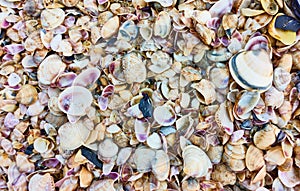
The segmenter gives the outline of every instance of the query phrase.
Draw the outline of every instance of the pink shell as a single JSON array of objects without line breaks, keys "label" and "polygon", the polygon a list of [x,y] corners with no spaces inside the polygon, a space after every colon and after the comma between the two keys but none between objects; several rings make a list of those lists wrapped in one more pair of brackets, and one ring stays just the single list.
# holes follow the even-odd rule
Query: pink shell
[{"label": "pink shell", "polygon": [[214,17],[218,17],[220,18],[225,14],[231,11],[233,4],[233,0],[221,0],[217,2],[209,9],[210,14],[211,12],[211,16],[212,18]]},{"label": "pink shell", "polygon": [[24,49],[25,51],[24,45],[20,44],[12,44],[4,46],[4,50],[9,54],[14,55],[19,53],[23,51]]},{"label": "pink shell", "polygon": [[8,128],[14,128],[19,122],[19,121],[12,113],[8,113],[5,118],[4,121],[4,126]]}]

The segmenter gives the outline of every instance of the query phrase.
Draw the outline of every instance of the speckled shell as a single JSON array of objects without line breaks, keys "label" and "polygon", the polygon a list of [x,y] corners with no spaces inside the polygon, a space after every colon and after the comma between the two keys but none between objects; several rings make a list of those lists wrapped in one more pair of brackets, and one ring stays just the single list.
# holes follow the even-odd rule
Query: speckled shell
[{"label": "speckled shell", "polygon": [[144,81],[146,79],[146,75],[147,73],[145,65],[142,60],[140,59],[136,53],[129,53],[124,56],[122,60],[122,65],[124,69],[124,76],[126,80],[126,82],[130,84],[136,82],[140,83]]},{"label": "speckled shell", "polygon": [[62,9],[58,8],[54,8],[56,9],[46,9],[42,11],[41,16],[41,23],[43,28],[47,30],[49,30],[53,29],[57,27],[61,24],[62,24],[65,18],[65,13]]},{"label": "speckled shell", "polygon": [[261,49],[262,50],[257,50],[241,52],[235,55],[231,58],[229,62],[229,66],[230,72],[234,80],[242,87],[247,90],[256,90],[260,92],[263,92],[269,89],[272,84],[273,76],[273,66],[269,55],[266,51]]}]

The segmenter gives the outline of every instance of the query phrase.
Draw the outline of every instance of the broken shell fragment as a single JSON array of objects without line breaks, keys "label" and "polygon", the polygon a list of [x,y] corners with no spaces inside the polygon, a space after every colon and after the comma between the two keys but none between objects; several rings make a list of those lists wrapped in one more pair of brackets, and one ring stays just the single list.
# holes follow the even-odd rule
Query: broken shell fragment
[{"label": "broken shell fragment", "polygon": [[27,84],[23,86],[22,86],[18,93],[17,93],[16,97],[16,101],[17,101],[22,104],[27,105],[33,104],[33,103],[37,101],[38,97],[38,93],[36,88],[34,86]]},{"label": "broken shell fragment", "polygon": [[296,185],[300,184],[300,177],[299,168],[295,167],[294,167],[289,170],[290,171],[283,172],[279,170],[278,171],[278,177],[280,180],[286,187],[291,188],[295,187]]},{"label": "broken shell fragment", "polygon": [[28,188],[31,191],[38,191],[42,190],[55,191],[55,186],[53,177],[49,174],[51,173],[47,173],[43,175],[37,174],[33,175],[30,179],[29,181]]},{"label": "broken shell fragment", "polygon": [[51,143],[47,139],[41,138],[40,137],[35,140],[33,145],[35,150],[40,153],[44,153],[48,151],[49,148]]},{"label": "broken shell fragment", "polygon": [[122,61],[122,65],[124,69],[124,76],[126,80],[127,83],[131,84],[135,82],[141,83],[142,82],[146,79],[146,75],[147,73],[145,65],[138,54],[137,54],[133,52],[128,54],[127,54],[123,57]]},{"label": "broken shell fragment", "polygon": [[170,167],[170,160],[168,154],[166,153],[162,150],[157,150],[154,158],[152,161],[152,169],[153,173],[159,181],[163,181],[167,179],[169,175]]},{"label": "broken shell fragment", "polygon": [[91,183],[93,179],[93,175],[92,172],[88,171],[85,167],[82,167],[81,171],[80,169],[79,177],[80,181],[79,183],[80,187],[84,188],[88,187]]},{"label": "broken shell fragment", "polygon": [[216,100],[216,93],[215,88],[212,82],[209,81],[205,79],[202,79],[199,83],[195,83],[191,85],[191,87],[196,89],[196,94],[199,101],[204,104],[208,105],[212,103]]},{"label": "broken shell fragment", "polygon": [[267,13],[271,15],[273,15],[277,14],[278,10],[279,10],[279,6],[277,5],[276,0],[261,0],[261,3],[263,8],[266,12]]},{"label": "broken shell fragment", "polygon": [[154,24],[154,35],[162,38],[166,38],[169,34],[171,29],[171,19],[168,13],[164,11],[163,11],[159,13]]},{"label": "broken shell fragment", "polygon": [[98,79],[100,76],[100,70],[94,67],[93,68],[89,68],[81,72],[74,80],[72,85],[75,86],[80,86],[88,88],[92,86]]},{"label": "broken shell fragment", "polygon": [[157,51],[151,55],[151,61],[152,65],[148,66],[149,70],[150,70],[155,73],[159,74],[167,70],[171,67],[172,62],[172,58],[165,52],[161,51]]},{"label": "broken shell fragment", "polygon": [[212,173],[212,179],[216,181],[221,182],[223,186],[228,185],[234,185],[236,181],[236,174],[228,169],[225,164],[218,164],[220,165],[216,165],[216,166]]},{"label": "broken shell fragment", "polygon": [[242,87],[248,90],[256,90],[260,92],[263,92],[269,89],[272,84],[273,76],[273,66],[269,54],[265,50],[261,49],[262,50],[257,50],[241,52],[235,55],[230,59],[229,64],[230,73],[235,81]]},{"label": "broken shell fragment", "polygon": [[119,23],[120,25],[119,17],[117,16],[113,16],[115,17],[110,18],[103,26],[101,30],[101,36],[106,39],[110,38],[111,37],[115,34],[116,34],[119,28]]},{"label": "broken shell fragment", "polygon": [[83,87],[79,86],[72,86],[67,88],[62,92],[61,92],[58,98],[58,106],[61,111],[69,115],[76,116],[82,116],[86,114],[86,109],[90,106],[91,106],[93,99],[93,97],[90,91]]},{"label": "broken shell fragment", "polygon": [[164,106],[159,106],[154,109],[153,116],[156,122],[161,125],[163,126],[167,126],[171,125],[175,122],[177,117],[176,116],[175,112],[171,106],[167,105],[162,105]]},{"label": "broken shell fragment", "polygon": [[265,163],[263,156],[263,152],[259,149],[252,145],[250,145],[247,151],[245,161],[246,162],[246,166],[250,171],[254,171],[259,169],[266,164]]},{"label": "broken shell fragment", "polygon": [[133,158],[134,156],[134,161],[136,165],[137,171],[140,172],[147,172],[151,171],[152,166],[152,162],[156,154],[155,150],[150,149],[145,147],[138,147],[135,152]]},{"label": "broken shell fragment", "polygon": [[129,21],[124,22],[119,29],[118,38],[118,39],[123,40],[129,41],[133,40],[137,37],[138,33],[138,29],[137,27],[133,21],[129,20]]},{"label": "broken shell fragment", "polygon": [[46,9],[41,12],[41,23],[43,28],[47,30],[51,30],[57,27],[62,24],[65,18],[65,13],[62,9],[58,8],[53,8],[55,9]]}]

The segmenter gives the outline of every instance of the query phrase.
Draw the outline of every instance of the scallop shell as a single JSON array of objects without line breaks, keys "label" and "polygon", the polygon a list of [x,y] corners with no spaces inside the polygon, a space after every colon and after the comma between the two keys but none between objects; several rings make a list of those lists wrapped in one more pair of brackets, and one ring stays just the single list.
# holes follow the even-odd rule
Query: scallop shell
[{"label": "scallop shell", "polygon": [[73,150],[81,146],[88,138],[90,134],[90,131],[87,126],[84,122],[83,120],[79,120],[79,121],[73,124],[69,122],[63,125],[58,129],[58,133],[60,140],[60,147],[64,150]]},{"label": "scallop shell", "polygon": [[37,101],[38,97],[38,93],[35,87],[31,85],[27,84],[25,85],[23,85],[19,91],[16,96],[16,101],[24,105],[28,105],[32,104]]},{"label": "scallop shell", "polygon": [[61,92],[58,98],[58,106],[61,111],[69,115],[76,116],[82,116],[86,114],[86,109],[91,105],[93,101],[93,97],[90,91],[83,87],[79,86],[72,86],[67,88],[62,92]]},{"label": "scallop shell", "polygon": [[175,112],[171,106],[167,105],[162,105],[164,106],[159,106],[154,109],[153,116],[156,122],[161,125],[163,126],[167,126],[171,125],[175,122],[177,117],[176,116]]},{"label": "scallop shell", "polygon": [[65,18],[65,13],[62,9],[58,8],[53,8],[55,9],[46,9],[41,12],[41,23],[43,28],[47,30],[51,30],[57,27],[62,24]]},{"label": "scallop shell", "polygon": [[246,153],[246,157],[245,162],[246,162],[246,166],[250,171],[254,171],[259,169],[265,165],[265,162],[263,156],[263,151],[262,151],[254,146],[252,145],[250,145]]},{"label": "scallop shell", "polygon": [[170,169],[170,160],[168,154],[166,153],[162,150],[157,150],[155,156],[155,157],[152,161],[152,171],[155,176],[159,181],[163,181],[167,179],[169,175]]},{"label": "scallop shell", "polygon": [[171,30],[171,19],[168,13],[164,11],[161,11],[158,15],[154,24],[154,35],[162,38],[166,38],[169,34]]},{"label": "scallop shell", "polygon": [[45,58],[39,66],[37,73],[37,77],[40,83],[44,84],[45,85],[50,85],[57,76],[65,70],[66,66],[58,55],[54,54]]},{"label": "scallop shell", "polygon": [[54,178],[49,174],[51,173],[47,173],[43,175],[37,174],[33,175],[30,179],[29,181],[28,188],[29,191],[37,191],[44,190],[51,191],[55,191],[55,189]]},{"label": "scallop shell", "polygon": [[196,89],[196,94],[199,101],[204,104],[208,105],[212,103],[216,100],[216,93],[215,88],[212,82],[205,79],[202,79],[199,83],[195,83],[191,85],[191,87]]},{"label": "scallop shell", "polygon": [[123,57],[122,61],[122,65],[124,69],[124,76],[126,80],[127,83],[131,84],[135,82],[141,83],[141,82],[145,81],[147,73],[145,65],[141,59],[137,54],[132,52],[132,53],[127,54]]},{"label": "scallop shell", "polygon": [[113,16],[115,17],[110,18],[103,26],[101,30],[101,36],[106,39],[110,38],[111,37],[115,34],[116,34],[119,28],[120,22],[119,17],[117,16]]},{"label": "scallop shell", "polygon": [[235,81],[242,87],[247,90],[256,90],[260,92],[263,92],[269,89],[272,84],[273,76],[273,66],[269,54],[265,50],[261,49],[262,50],[257,50],[241,52],[235,55],[230,59],[229,64],[230,73]]},{"label": "scallop shell", "polygon": [[278,90],[282,91],[285,90],[287,86],[288,86],[291,81],[291,74],[282,68],[281,67],[277,67],[274,71],[273,78],[274,78],[273,83],[274,81],[274,85]]},{"label": "scallop shell", "polygon": [[187,145],[183,150],[182,155],[184,163],[183,172],[189,176],[196,177],[196,178],[204,176],[208,173],[209,169],[212,168],[212,164],[209,158],[203,150],[196,146],[192,145]]}]

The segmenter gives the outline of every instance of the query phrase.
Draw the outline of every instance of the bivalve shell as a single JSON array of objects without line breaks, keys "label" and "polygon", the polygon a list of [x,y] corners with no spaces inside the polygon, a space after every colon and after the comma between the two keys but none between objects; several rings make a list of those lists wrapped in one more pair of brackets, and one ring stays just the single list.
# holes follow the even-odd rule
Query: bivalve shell
[{"label": "bivalve shell", "polygon": [[256,147],[260,149],[265,150],[269,147],[276,141],[276,137],[275,130],[277,127],[271,124],[267,124],[262,130],[258,131],[254,134],[253,141]]},{"label": "bivalve shell", "polygon": [[55,9],[46,9],[41,12],[41,23],[43,28],[47,30],[51,30],[57,27],[62,24],[65,18],[65,13],[62,9],[58,8],[53,8]]},{"label": "bivalve shell", "polygon": [[195,83],[191,85],[191,87],[196,89],[196,94],[198,99],[201,103],[209,105],[209,104],[213,103],[216,99],[216,93],[215,88],[212,82],[205,79],[202,79],[199,83]]},{"label": "bivalve shell", "polygon": [[281,67],[277,67],[274,71],[274,77],[273,75],[274,81],[273,79],[274,85],[277,89],[281,91],[285,90],[287,86],[288,86],[291,81],[291,74],[282,68]]},{"label": "bivalve shell", "polygon": [[127,83],[131,84],[132,83],[136,82],[140,83],[144,81],[146,78],[147,73],[145,65],[139,56],[135,53],[129,53],[124,56],[122,60],[122,65],[124,69],[124,75]]},{"label": "bivalve shell", "polygon": [[170,160],[168,154],[166,153],[162,150],[157,150],[156,153],[155,157],[152,162],[152,169],[153,173],[159,181],[163,181],[167,179],[169,174],[170,168]]},{"label": "bivalve shell", "polygon": [[53,177],[49,174],[51,173],[47,173],[43,175],[37,174],[33,175],[30,179],[29,181],[28,188],[29,191],[39,191],[44,190],[51,191],[55,191],[55,186]]},{"label": "bivalve shell", "polygon": [[262,50],[256,50],[241,52],[235,55],[230,59],[229,64],[230,73],[235,81],[242,87],[247,90],[256,90],[260,92],[263,92],[269,89],[272,84],[273,76],[273,66],[269,54],[265,50],[261,49]]},{"label": "bivalve shell", "polygon": [[17,93],[16,97],[16,101],[24,105],[28,105],[32,104],[37,101],[38,97],[38,93],[36,88],[34,86],[27,84],[23,86],[22,86],[18,93]]},{"label": "bivalve shell", "polygon": [[101,36],[106,39],[110,38],[111,37],[115,34],[116,34],[119,28],[119,23],[120,25],[119,17],[117,16],[113,16],[115,17],[110,18],[103,26],[101,30]]},{"label": "bivalve shell", "polygon": [[154,109],[153,116],[157,123],[163,126],[167,126],[171,125],[175,122],[177,117],[176,116],[174,109],[171,106],[167,105],[162,105],[164,106],[159,106]]},{"label": "bivalve shell", "polygon": [[250,145],[246,153],[246,157],[245,162],[246,162],[246,166],[250,171],[254,171],[259,169],[265,165],[265,162],[263,156],[263,151],[257,148],[253,145]]},{"label": "bivalve shell", "polygon": [[154,35],[162,38],[166,38],[169,34],[171,30],[171,19],[168,13],[164,11],[161,11],[158,15],[156,20],[154,24]]}]

